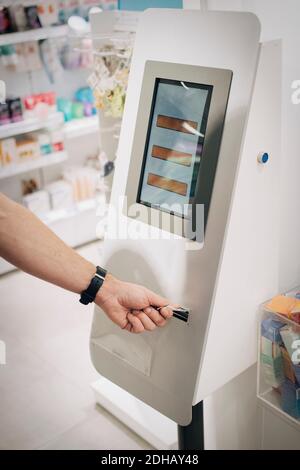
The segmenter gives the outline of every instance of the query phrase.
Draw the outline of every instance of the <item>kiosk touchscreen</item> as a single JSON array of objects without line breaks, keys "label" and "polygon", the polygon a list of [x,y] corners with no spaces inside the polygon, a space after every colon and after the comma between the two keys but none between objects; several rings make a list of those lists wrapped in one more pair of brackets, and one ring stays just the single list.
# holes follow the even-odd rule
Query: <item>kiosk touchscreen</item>
[{"label": "kiosk touchscreen", "polygon": [[137,198],[137,202],[155,208],[167,210],[167,208],[177,204],[180,208],[179,215],[187,215],[184,207],[194,198],[201,157],[203,148],[212,91],[212,87],[188,82],[162,79],[156,79],[152,104],[152,111],[149,122],[147,140],[145,147],[144,159]]}]

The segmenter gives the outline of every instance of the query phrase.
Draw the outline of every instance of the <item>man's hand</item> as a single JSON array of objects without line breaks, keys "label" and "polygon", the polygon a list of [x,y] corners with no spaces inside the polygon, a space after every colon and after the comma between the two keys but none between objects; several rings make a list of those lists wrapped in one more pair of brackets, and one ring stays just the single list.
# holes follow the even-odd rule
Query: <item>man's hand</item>
[{"label": "man's hand", "polygon": [[[164,326],[168,318],[172,317],[172,310],[169,306],[169,301],[144,287],[139,285],[120,281],[108,273],[104,282],[96,297],[95,302],[106,314],[113,322],[122,328],[134,333],[140,333],[146,330],[152,331],[158,326]],[[160,308],[159,312],[156,308]]]},{"label": "man's hand", "polygon": [[[29,211],[0,193],[0,256],[26,272],[39,278],[73,292],[79,294],[86,289],[95,273],[95,265],[82,257],[74,250],[57,237],[51,230]],[[104,282],[96,297],[95,301],[103,310],[111,320],[121,327],[131,332],[137,333],[147,330],[152,330],[157,326],[162,326],[166,323],[166,319],[172,316],[172,309],[164,306],[170,304],[168,300],[141,286],[119,281],[108,273]]]}]

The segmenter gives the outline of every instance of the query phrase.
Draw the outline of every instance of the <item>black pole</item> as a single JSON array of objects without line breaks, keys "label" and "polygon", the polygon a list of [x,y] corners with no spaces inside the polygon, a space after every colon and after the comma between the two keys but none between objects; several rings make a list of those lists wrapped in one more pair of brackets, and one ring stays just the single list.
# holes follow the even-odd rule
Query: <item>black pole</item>
[{"label": "black pole", "polygon": [[203,401],[192,407],[192,419],[190,425],[184,426],[178,425],[178,450],[204,450],[204,432],[203,409]]}]

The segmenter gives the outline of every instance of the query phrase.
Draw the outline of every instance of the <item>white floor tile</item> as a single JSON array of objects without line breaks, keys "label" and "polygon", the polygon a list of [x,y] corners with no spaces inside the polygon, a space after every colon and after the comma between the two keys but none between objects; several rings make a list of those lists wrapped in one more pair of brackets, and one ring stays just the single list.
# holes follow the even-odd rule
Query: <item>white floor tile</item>
[{"label": "white floor tile", "polygon": [[[0,320],[0,330],[8,325],[10,332],[16,337],[22,338],[23,342],[32,348],[39,347],[50,338],[60,335],[71,328],[79,327],[91,321],[93,307],[89,306],[86,308],[78,302],[78,296],[68,292],[21,272],[16,272],[0,279],[0,303],[1,307]],[[12,295],[15,291],[16,284],[18,287],[17,295]]]},{"label": "white floor tile", "polygon": [[40,446],[51,439],[83,420],[86,416],[86,410],[91,406],[90,399],[80,388],[76,387],[68,381],[60,374],[55,373],[54,369],[49,369],[49,376],[24,387],[22,383],[17,383],[17,377],[15,386],[7,393],[3,393],[1,397],[0,412],[0,447],[6,449],[33,449]]},{"label": "white floor tile", "polygon": [[80,387],[91,390],[89,386],[99,376],[92,364],[90,359],[89,348],[90,324],[84,324],[80,327],[74,328],[57,336],[50,338],[40,347],[38,353],[39,357],[51,364],[60,372]]},{"label": "white floor tile", "polygon": [[[89,336],[94,306],[81,306],[77,296],[18,271],[0,278],[0,339],[6,342],[7,364],[0,367],[0,449],[34,449],[38,448],[63,449],[132,449],[149,448],[146,443],[103,410],[95,408],[94,397],[89,384],[98,377],[91,364],[89,356]],[[101,244],[97,243],[81,248],[80,252],[89,259],[101,264],[98,251]]]},{"label": "white floor tile", "polygon": [[[14,337],[8,330],[1,328],[0,338],[6,343],[6,365],[0,366],[0,397],[2,398],[6,392],[9,396],[10,391],[25,389],[38,381],[47,379],[48,375],[56,370],[40,358],[18,338]],[[0,410],[1,408],[1,400],[0,402]]]},{"label": "white floor tile", "polygon": [[64,449],[71,450],[103,450],[107,449],[114,450],[132,450],[151,449],[151,447],[135,434],[106,412],[103,408],[97,407],[93,412],[89,418],[63,434],[46,445],[41,449],[54,450],[60,450]]}]

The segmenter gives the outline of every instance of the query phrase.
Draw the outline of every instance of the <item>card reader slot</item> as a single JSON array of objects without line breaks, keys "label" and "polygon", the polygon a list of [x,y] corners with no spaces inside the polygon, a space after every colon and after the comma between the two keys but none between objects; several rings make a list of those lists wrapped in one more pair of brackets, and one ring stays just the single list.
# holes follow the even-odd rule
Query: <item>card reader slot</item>
[{"label": "card reader slot", "polygon": [[173,309],[173,317],[174,317],[187,323],[189,318],[189,310],[184,308],[176,308],[178,309]]},{"label": "card reader slot", "polygon": [[[190,312],[189,309],[188,309],[184,307],[173,308],[169,306],[168,307],[172,308],[173,313],[173,317],[174,317],[187,323],[188,321]],[[156,309],[159,310],[164,307],[160,307]]]}]

